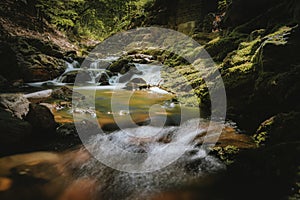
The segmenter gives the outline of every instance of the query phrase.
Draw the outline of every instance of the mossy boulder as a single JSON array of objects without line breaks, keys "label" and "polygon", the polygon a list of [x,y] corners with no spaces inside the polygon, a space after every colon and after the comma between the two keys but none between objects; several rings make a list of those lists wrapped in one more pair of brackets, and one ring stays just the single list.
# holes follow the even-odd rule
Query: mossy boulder
[{"label": "mossy boulder", "polygon": [[298,112],[292,112],[290,113],[282,113],[270,118],[261,124],[256,133],[254,136],[254,138],[256,142],[259,146],[266,145],[272,145],[280,143],[299,142],[300,142],[300,136],[299,131],[300,125],[298,122],[300,117],[300,113]]},{"label": "mossy boulder", "polygon": [[281,112],[284,112],[288,110],[299,109],[299,99],[297,93],[300,93],[300,86],[297,80],[299,76],[299,59],[296,53],[300,47],[300,43],[298,38],[299,28],[284,26],[269,34],[264,30],[253,31],[245,41],[241,42],[236,50],[229,53],[222,63],[219,66],[223,79],[228,99],[228,117],[237,122],[243,128],[249,130],[249,133],[255,131],[254,127],[258,127],[261,122],[267,118]]},{"label": "mossy boulder", "polygon": [[43,54],[34,54],[36,55],[26,56],[24,62],[20,63],[24,68],[24,73],[23,77],[24,81],[28,82],[31,81],[42,81],[51,80],[57,77],[65,71],[66,65],[64,61],[60,59]]},{"label": "mossy boulder", "polygon": [[43,41],[39,39],[33,38],[29,38],[18,36],[10,36],[4,41],[0,41],[0,57],[4,61],[1,67],[1,75],[5,78],[10,82],[12,82],[15,80],[22,79],[26,82],[42,81],[54,79],[64,72],[66,67],[64,59],[64,54],[62,50],[57,46],[49,42]]},{"label": "mossy boulder", "polygon": [[133,59],[132,57],[123,57],[118,60],[114,62],[107,68],[110,72],[124,74],[131,70],[133,68],[135,68],[135,65],[131,63]]},{"label": "mossy boulder", "polygon": [[216,62],[222,62],[225,57],[231,52],[237,49],[240,43],[246,39],[247,35],[233,32],[231,34],[218,37],[212,40],[205,45],[205,49],[213,59]]}]

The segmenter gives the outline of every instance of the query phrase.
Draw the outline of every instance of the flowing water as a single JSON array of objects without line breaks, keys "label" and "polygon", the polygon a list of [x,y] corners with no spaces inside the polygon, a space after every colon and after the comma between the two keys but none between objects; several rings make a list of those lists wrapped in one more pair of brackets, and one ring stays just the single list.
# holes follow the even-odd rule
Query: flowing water
[{"label": "flowing water", "polygon": [[[101,63],[102,59],[91,63],[91,67],[87,69],[76,68],[76,63],[69,64],[63,75],[51,81],[29,84],[30,86],[41,87],[47,85],[61,86],[66,84],[62,80],[69,73],[85,70],[89,72],[92,79],[85,87],[76,87],[75,91],[86,97],[94,91],[95,97],[95,107],[88,107],[76,105],[71,108],[67,107],[63,109],[54,111],[57,122],[72,122],[74,113],[78,116],[77,120],[95,119],[103,130],[101,133],[93,134],[85,141],[85,145],[92,155],[88,154],[87,158],[82,162],[80,161],[85,153],[78,153],[82,150],[76,150],[65,153],[57,163],[64,163],[58,173],[58,177],[52,178],[63,182],[68,181],[60,190],[59,195],[49,196],[46,191],[50,188],[53,192],[57,186],[51,181],[46,184],[44,194],[47,198],[60,199],[68,199],[65,195],[74,184],[81,180],[92,180],[92,185],[88,190],[89,196],[85,199],[124,199],[128,200],[141,199],[150,199],[160,192],[192,184],[200,180],[204,176],[224,169],[225,167],[220,161],[207,153],[209,145],[200,145],[199,141],[195,140],[198,136],[207,132],[209,122],[203,119],[199,120],[199,109],[184,107],[173,101],[174,95],[167,92],[157,87],[152,87],[147,90],[129,91],[121,88],[127,83],[118,84],[118,79],[123,75],[109,77]],[[156,85],[161,82],[160,65],[135,64],[137,69],[143,73],[132,75],[131,80],[135,78],[141,78],[151,85]],[[139,165],[136,169],[154,169],[158,165],[167,161],[167,165],[145,173],[130,173],[117,170],[106,165],[112,165],[119,169],[123,169],[128,163],[122,159],[119,149],[122,149],[128,153],[141,153],[141,157],[133,157]],[[103,86],[95,81],[101,74],[106,74],[109,78],[110,86]],[[0,177],[5,169],[5,160],[0,160]],[[24,161],[24,165],[30,169],[34,166],[34,162],[30,164]],[[117,106],[112,108],[112,98],[117,99]],[[211,130],[210,135],[218,134],[218,128]],[[49,170],[49,167],[43,167],[38,170]],[[108,62],[117,58],[107,58]],[[117,121],[122,127],[115,126]],[[102,158],[106,158],[105,162],[100,162]],[[218,127],[218,122],[212,125]],[[70,192],[76,194],[75,190]],[[79,187],[84,187],[84,183]]]}]

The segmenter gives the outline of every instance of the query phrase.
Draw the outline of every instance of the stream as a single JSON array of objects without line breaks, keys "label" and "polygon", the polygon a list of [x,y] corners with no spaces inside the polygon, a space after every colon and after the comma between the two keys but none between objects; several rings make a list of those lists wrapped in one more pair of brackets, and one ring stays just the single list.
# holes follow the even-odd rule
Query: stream
[{"label": "stream", "polygon": [[[208,154],[209,148],[215,143],[213,138],[210,144],[209,137],[206,142],[203,138],[208,132],[213,137],[217,137],[220,124],[199,118],[199,108],[185,107],[174,101],[174,95],[156,86],[161,82],[161,66],[148,64],[134,64],[139,73],[134,74],[128,81],[118,82],[125,75],[109,76],[106,69],[100,63],[113,61],[118,58],[112,57],[92,62],[89,69],[78,68],[78,62],[69,63],[65,72],[59,77],[50,81],[34,83],[28,83],[29,86],[43,88],[67,86],[71,88],[71,84],[63,82],[69,74],[85,71],[90,77],[83,86],[74,86],[74,92],[84,96],[84,100],[73,101],[73,107],[67,106],[53,111],[57,122],[64,123],[76,121],[80,124],[83,120],[97,122],[101,131],[91,134],[96,128],[90,128],[83,130],[81,134],[86,133],[90,136],[80,135],[84,145],[63,153],[38,152],[7,157],[0,159],[0,191],[4,188],[6,192],[0,194],[0,199],[56,199],[60,200],[71,199],[122,199],[126,200],[151,199],[162,192],[190,185],[199,182],[201,178],[225,169],[225,165],[219,160],[213,156]],[[141,79],[151,86],[145,89],[124,89],[128,83],[135,79]],[[108,79],[109,85],[103,86],[99,81],[99,77],[105,75]],[[131,162],[121,157],[130,153]],[[89,102],[90,96],[94,98],[94,102]],[[120,153],[120,149],[126,151],[124,155]],[[129,166],[134,162],[139,166]]]}]

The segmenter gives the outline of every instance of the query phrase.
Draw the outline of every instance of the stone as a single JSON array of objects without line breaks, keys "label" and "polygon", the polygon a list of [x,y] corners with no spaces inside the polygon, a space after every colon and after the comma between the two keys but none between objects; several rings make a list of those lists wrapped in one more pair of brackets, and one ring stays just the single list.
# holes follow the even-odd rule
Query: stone
[{"label": "stone", "polygon": [[54,119],[54,117],[51,111],[45,106],[40,105],[31,103],[29,111],[26,117],[25,116],[25,120],[31,124],[33,128],[33,130],[36,134],[47,133],[51,133],[55,132],[57,125],[57,124]]},{"label": "stone", "polygon": [[24,66],[24,80],[27,82],[42,81],[51,80],[57,77],[65,71],[66,66],[65,61],[62,60],[48,55],[34,53],[36,54],[24,57],[24,61],[20,63],[22,64],[20,65]]},{"label": "stone", "polygon": [[62,80],[63,83],[69,83],[74,84],[76,80],[76,83],[85,83],[91,81],[92,79],[88,71],[72,71],[74,72],[70,72],[66,74],[65,74]]},{"label": "stone", "polygon": [[124,73],[126,73],[135,67],[135,65],[131,63],[133,59],[133,58],[129,56],[129,57],[120,58],[120,59],[112,63],[108,68],[108,70],[114,73],[126,74]]},{"label": "stone", "polygon": [[109,80],[110,76],[109,78],[106,74],[103,73],[98,77],[95,79],[98,80],[97,82],[101,83],[101,86],[111,85],[109,84]]},{"label": "stone", "polygon": [[144,79],[140,78],[135,78],[131,80],[126,84],[126,89],[131,89],[129,90],[136,89],[140,89],[141,87],[146,86],[146,88],[149,88],[146,81]]},{"label": "stone", "polygon": [[52,98],[62,100],[70,101],[72,100],[73,90],[65,86],[62,87],[57,89],[55,89],[53,90],[51,96]]},{"label": "stone", "polygon": [[10,112],[15,116],[20,119],[22,119],[26,116],[29,111],[29,106],[30,102],[21,94],[1,94],[0,97],[0,106],[6,110]]},{"label": "stone", "polygon": [[300,113],[298,112],[292,112],[288,113],[281,113],[274,116],[265,121],[261,124],[253,137],[255,141],[259,146],[272,145],[279,143],[284,143],[300,141],[300,135],[298,132],[299,128],[300,130],[300,125],[298,122],[300,117]]}]

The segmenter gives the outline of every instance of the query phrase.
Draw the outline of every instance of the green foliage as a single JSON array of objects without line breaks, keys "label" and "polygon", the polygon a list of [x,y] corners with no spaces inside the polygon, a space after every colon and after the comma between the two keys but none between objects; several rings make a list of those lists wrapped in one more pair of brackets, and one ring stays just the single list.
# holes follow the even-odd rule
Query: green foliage
[{"label": "green foliage", "polygon": [[50,0],[37,0],[36,6],[39,17],[46,19],[52,24],[61,30],[65,31],[69,34],[72,34],[77,36],[88,37],[99,39],[106,37],[113,33],[121,30],[129,24],[131,19],[135,17],[139,13],[143,13],[143,7],[149,0]]}]

